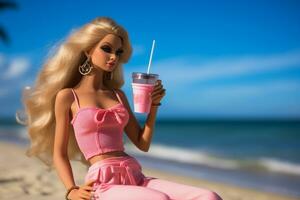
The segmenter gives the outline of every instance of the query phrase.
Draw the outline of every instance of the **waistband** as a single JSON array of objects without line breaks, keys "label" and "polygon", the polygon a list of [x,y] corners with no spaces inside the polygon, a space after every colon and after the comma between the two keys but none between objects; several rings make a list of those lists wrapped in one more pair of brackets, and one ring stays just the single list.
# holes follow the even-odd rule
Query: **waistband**
[{"label": "waistband", "polygon": [[142,170],[141,166],[135,158],[131,156],[121,156],[119,157],[112,157],[101,160],[96,162],[89,167],[87,175],[84,180],[92,179],[97,180],[93,186],[97,187],[100,185],[102,189],[108,188],[110,184],[137,185],[141,183],[145,177],[140,170]]},{"label": "waistband", "polygon": [[118,163],[122,162],[133,159],[133,160],[137,160],[133,157],[128,155],[124,156],[119,156],[106,158],[102,160],[98,161],[91,165],[88,169],[89,172],[99,168],[105,165],[120,164]]}]

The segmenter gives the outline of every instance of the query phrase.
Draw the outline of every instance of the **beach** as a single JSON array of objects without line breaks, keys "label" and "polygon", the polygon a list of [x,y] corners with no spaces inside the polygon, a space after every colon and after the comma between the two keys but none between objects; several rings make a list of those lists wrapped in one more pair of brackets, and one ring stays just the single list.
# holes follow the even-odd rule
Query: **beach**
[{"label": "beach", "polygon": [[[54,170],[48,171],[42,162],[35,158],[30,158],[25,155],[26,147],[9,142],[1,141],[0,146],[1,157],[0,158],[0,195],[2,200],[14,199],[23,200],[43,200],[64,199],[65,188]],[[293,200],[298,198],[267,192],[258,191],[253,189],[240,187],[228,184],[185,176],[151,168],[143,167],[143,171],[146,176],[151,176],[189,185],[200,187],[207,188],[216,192],[225,200],[270,200]],[[86,173],[87,168],[79,162],[73,162],[71,163],[76,184],[80,185],[83,184],[83,179]]]}]

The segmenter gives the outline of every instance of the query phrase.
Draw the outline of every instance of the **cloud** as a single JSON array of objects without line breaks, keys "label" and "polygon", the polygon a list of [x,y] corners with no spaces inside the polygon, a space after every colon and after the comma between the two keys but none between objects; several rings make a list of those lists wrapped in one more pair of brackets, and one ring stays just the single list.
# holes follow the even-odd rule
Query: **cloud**
[{"label": "cloud", "polygon": [[[254,74],[281,70],[289,68],[300,68],[300,52],[290,52],[288,53],[279,54],[264,56],[247,56],[232,58],[227,58],[204,61],[200,61],[196,58],[178,58],[161,61],[154,63],[152,67],[153,73],[157,72],[167,81],[174,83],[190,82],[199,81],[207,81],[216,79],[220,79],[230,77],[237,77],[243,75],[252,75]],[[141,69],[144,67],[136,67]]]},{"label": "cloud", "polygon": [[8,65],[7,69],[4,73],[2,77],[4,79],[10,79],[17,78],[24,74],[28,69],[30,67],[30,63],[29,59],[28,59],[24,57],[17,57],[10,60],[7,65]]},{"label": "cloud", "polygon": [[293,92],[300,91],[300,79],[298,80],[284,79],[286,80],[280,79],[282,80],[276,80],[260,82],[256,83],[239,85],[219,86],[210,86],[209,88],[205,88],[200,91],[201,95],[201,96],[206,97],[212,96],[214,97],[218,96],[227,97],[243,97],[248,96],[253,97],[253,95],[257,96],[259,95],[261,96],[271,94],[275,92],[275,93],[286,92]]},{"label": "cloud", "polygon": [[[254,75],[258,73],[269,73],[275,71],[296,68],[300,68],[300,52],[290,52],[286,53],[264,56],[247,56],[205,61],[197,61],[197,59],[185,58],[184,57],[159,61],[153,64],[151,72],[154,73],[158,73],[170,92],[171,91],[182,92],[192,85],[196,86],[194,82],[216,80],[221,80],[225,78],[239,77],[243,75]],[[300,76],[298,80],[291,80],[287,77],[283,77],[276,80],[265,80],[246,82],[235,82],[230,85],[220,85],[217,81],[212,85],[203,85],[203,87],[193,89],[196,93],[200,92],[209,96],[213,94],[213,93],[218,96],[223,95],[227,96],[240,95],[260,95],[272,92],[281,91],[300,91]],[[130,69],[134,71],[141,71],[146,68],[137,66]],[[126,71],[126,77],[131,77],[130,72]],[[127,81],[132,81],[128,79]]]},{"label": "cloud", "polygon": [[[291,73],[282,75],[278,74],[273,78],[271,73],[285,71],[289,71],[300,68],[300,52],[290,52],[286,53],[261,56],[256,55],[240,56],[205,60],[194,57],[182,57],[163,60],[152,63],[151,73],[158,73],[163,81],[164,85],[167,90],[167,94],[165,100],[164,114],[173,114],[175,110],[183,115],[208,116],[234,115],[239,116],[273,116],[300,116],[300,108],[299,104],[300,96],[300,77],[291,76]],[[146,66],[135,66],[126,71],[127,81],[131,82],[131,71],[146,71]],[[260,74],[264,75],[257,79],[257,76]],[[241,81],[241,77],[247,77]]]}]

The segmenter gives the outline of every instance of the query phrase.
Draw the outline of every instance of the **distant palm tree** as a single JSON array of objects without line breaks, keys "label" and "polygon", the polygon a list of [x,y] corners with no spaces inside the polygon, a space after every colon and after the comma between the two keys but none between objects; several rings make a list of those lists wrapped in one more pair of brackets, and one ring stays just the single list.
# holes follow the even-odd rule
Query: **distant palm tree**
[{"label": "distant palm tree", "polygon": [[[4,10],[5,9],[16,9],[18,8],[16,3],[12,2],[10,2],[0,1],[0,11]],[[0,40],[1,40],[7,44],[11,41],[10,40],[9,37],[4,28],[0,25]]]}]

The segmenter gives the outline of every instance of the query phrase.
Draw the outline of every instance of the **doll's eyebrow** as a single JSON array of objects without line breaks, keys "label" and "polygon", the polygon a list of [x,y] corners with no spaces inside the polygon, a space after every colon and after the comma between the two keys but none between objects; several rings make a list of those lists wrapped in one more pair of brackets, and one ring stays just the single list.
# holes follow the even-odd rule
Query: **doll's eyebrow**
[{"label": "doll's eyebrow", "polygon": [[113,46],[108,42],[103,42],[103,44],[108,44],[109,46]]}]

